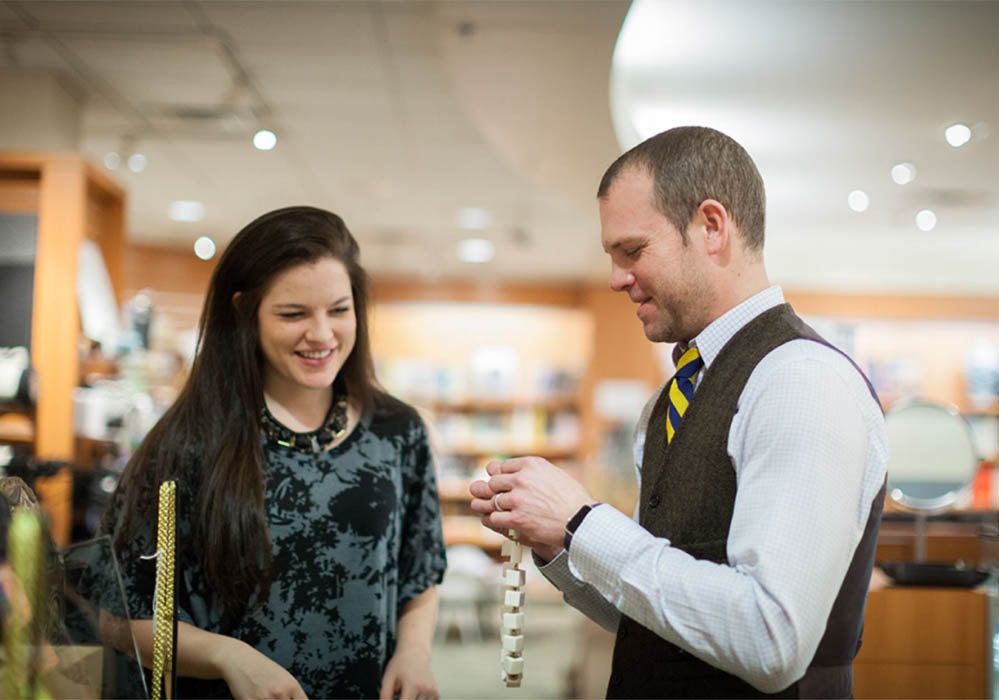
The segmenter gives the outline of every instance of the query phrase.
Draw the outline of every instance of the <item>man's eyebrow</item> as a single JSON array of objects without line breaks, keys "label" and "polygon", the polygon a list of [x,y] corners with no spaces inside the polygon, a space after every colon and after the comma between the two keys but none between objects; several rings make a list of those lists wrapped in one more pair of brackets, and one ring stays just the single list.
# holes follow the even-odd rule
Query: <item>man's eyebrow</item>
[{"label": "man's eyebrow", "polygon": [[614,242],[609,246],[604,246],[604,251],[616,250],[621,248],[635,245],[641,243],[644,239],[639,236],[630,236],[625,238],[619,239]]}]

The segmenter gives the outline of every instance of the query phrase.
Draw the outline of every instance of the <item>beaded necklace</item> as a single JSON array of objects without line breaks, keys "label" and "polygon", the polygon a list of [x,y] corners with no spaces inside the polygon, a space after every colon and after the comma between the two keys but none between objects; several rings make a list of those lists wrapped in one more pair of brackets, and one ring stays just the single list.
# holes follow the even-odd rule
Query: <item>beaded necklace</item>
[{"label": "beaded necklace", "polygon": [[302,453],[318,453],[329,449],[346,431],[348,423],[347,409],[348,397],[344,387],[339,382],[334,385],[335,398],[323,424],[317,430],[303,433],[296,433],[279,422],[264,405],[260,417],[261,426],[269,441]]}]

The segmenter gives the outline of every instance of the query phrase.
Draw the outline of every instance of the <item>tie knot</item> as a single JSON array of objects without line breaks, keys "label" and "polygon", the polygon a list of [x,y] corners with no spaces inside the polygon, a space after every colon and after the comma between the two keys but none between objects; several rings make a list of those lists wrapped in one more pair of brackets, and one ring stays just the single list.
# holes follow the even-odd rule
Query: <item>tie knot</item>
[{"label": "tie knot", "polygon": [[686,379],[692,377],[700,370],[704,363],[696,347],[690,347],[680,357],[676,365],[676,377]]}]

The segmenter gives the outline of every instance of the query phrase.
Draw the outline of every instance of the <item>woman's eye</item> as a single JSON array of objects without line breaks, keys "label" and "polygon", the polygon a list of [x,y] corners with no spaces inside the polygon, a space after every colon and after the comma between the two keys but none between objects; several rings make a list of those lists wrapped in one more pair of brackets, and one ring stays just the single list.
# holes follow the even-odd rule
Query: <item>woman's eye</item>
[{"label": "woman's eye", "polygon": [[344,314],[350,311],[350,306],[340,306],[338,307],[334,307],[331,311],[335,314],[339,315]]},{"label": "woman's eye", "polygon": [[303,315],[299,312],[286,312],[279,314],[280,318],[292,320],[290,319],[296,319],[301,317]]}]

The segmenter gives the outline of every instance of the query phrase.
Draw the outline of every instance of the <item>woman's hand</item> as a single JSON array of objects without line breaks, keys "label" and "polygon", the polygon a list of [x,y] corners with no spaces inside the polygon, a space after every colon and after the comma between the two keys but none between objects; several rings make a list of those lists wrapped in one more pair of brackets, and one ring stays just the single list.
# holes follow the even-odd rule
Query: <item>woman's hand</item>
[{"label": "woman's hand", "polygon": [[389,662],[383,677],[379,700],[392,700],[396,695],[402,700],[438,700],[440,696],[431,668],[429,651],[420,651],[413,649],[398,649]]},{"label": "woman's hand", "polygon": [[307,697],[296,679],[284,668],[244,642],[228,637],[227,642],[218,646],[215,661],[234,698],[263,699],[303,699]]},{"label": "woman's hand", "polygon": [[437,700],[440,696],[431,668],[432,643],[437,611],[437,595],[436,586],[432,586],[403,606],[398,622],[398,639],[395,652],[387,665],[382,681],[379,700],[392,700],[396,695],[402,700]]}]

